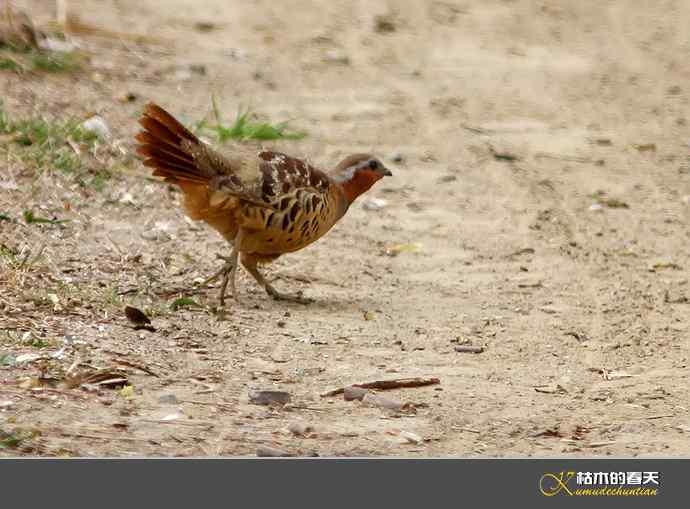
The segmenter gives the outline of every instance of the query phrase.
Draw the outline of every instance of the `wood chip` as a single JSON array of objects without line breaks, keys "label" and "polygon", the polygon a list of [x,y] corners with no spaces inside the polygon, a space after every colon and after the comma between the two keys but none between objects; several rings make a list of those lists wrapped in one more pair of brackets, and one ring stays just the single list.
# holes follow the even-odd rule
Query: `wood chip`
[{"label": "wood chip", "polygon": [[484,347],[482,346],[462,345],[458,345],[460,346],[455,346],[454,349],[456,352],[465,353],[474,353],[476,354],[481,353],[484,351]]},{"label": "wood chip", "polygon": [[567,390],[559,384],[551,385],[538,386],[534,387],[535,391],[537,392],[549,394],[560,393],[567,393]]}]

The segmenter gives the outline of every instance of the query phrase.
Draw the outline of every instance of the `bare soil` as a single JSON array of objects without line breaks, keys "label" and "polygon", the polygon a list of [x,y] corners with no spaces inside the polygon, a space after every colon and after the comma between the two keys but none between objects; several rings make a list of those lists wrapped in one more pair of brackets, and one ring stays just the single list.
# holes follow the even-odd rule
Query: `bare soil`
[{"label": "bare soil", "polygon": [[[690,218],[690,66],[690,4],[684,0],[546,2],[496,0],[451,2],[104,0],[69,0],[69,7],[86,24],[114,32],[74,36],[91,61],[77,74],[0,72],[4,108],[19,117],[34,112],[57,118],[100,113],[116,140],[95,155],[114,175],[101,190],[79,185],[74,177],[51,171],[35,173],[8,155],[0,165],[0,210],[16,221],[0,221],[0,242],[24,264],[0,257],[0,353],[61,356],[0,366],[0,430],[25,437],[16,447],[0,448],[0,456],[189,456],[254,455],[260,446],[275,447],[297,455],[345,456],[689,456]],[[368,194],[387,202],[380,210],[368,210],[361,199],[323,240],[272,265],[267,272],[280,290],[302,291],[317,302],[308,306],[271,301],[246,274],[239,275],[239,301],[217,311],[217,284],[201,289],[198,282],[220,268],[214,254],[228,249],[217,233],[182,216],[179,192],[151,180],[137,161],[111,165],[115,155],[131,150],[137,114],[152,99],[188,122],[200,119],[209,111],[212,93],[230,118],[241,105],[310,133],[304,140],[266,144],[330,168],[346,153],[365,150],[379,154],[395,172]],[[401,412],[320,393],[354,383],[419,376],[439,378],[441,384],[381,392],[382,396],[408,404]],[[72,373],[121,366],[133,389],[66,387],[63,376],[74,363]],[[284,408],[254,405],[247,396],[254,389],[288,391],[292,401]],[[41,26],[55,16],[51,1],[16,0]],[[123,314],[125,304],[150,313],[156,331],[134,330]],[[20,217],[25,209],[71,221],[61,224],[26,224]],[[193,298],[200,307],[170,308],[179,297]],[[300,437],[287,429],[295,421],[314,428]],[[455,352],[455,345],[484,346],[482,354]],[[147,34],[144,42],[115,33]]]}]

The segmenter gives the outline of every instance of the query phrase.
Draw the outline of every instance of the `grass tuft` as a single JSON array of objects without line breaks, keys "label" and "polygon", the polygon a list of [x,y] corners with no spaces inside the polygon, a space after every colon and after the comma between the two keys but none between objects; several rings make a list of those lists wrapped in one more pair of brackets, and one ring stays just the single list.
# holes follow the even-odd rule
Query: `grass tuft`
[{"label": "grass tuft", "polygon": [[190,298],[182,297],[172,302],[170,306],[171,310],[175,311],[183,307],[202,307],[197,302]]},{"label": "grass tuft", "polygon": [[233,124],[229,125],[223,124],[222,115],[215,99],[216,98],[212,98],[213,114],[215,121],[215,125],[208,125],[207,121],[203,120],[196,125],[196,129],[201,132],[209,131],[217,137],[218,142],[223,143],[231,139],[236,140],[248,140],[252,139],[265,141],[282,139],[297,140],[306,137],[306,132],[289,130],[289,126],[287,121],[275,124],[255,120],[255,115],[248,110],[243,111],[239,111]]},{"label": "grass tuft", "polygon": [[25,163],[32,165],[38,169],[49,167],[66,172],[76,171],[80,165],[79,157],[68,143],[85,144],[91,149],[94,145],[98,138],[96,133],[84,130],[78,120],[72,119],[65,121],[50,120],[40,116],[36,116],[20,119],[14,119],[9,116],[0,103],[0,132],[9,144],[17,147],[15,155]]},{"label": "grass tuft", "polygon": [[63,73],[74,72],[80,69],[81,65],[78,56],[72,52],[36,52],[30,56],[30,62],[33,70],[36,70],[55,73]]},{"label": "grass tuft", "polygon": [[59,224],[69,222],[69,220],[59,220],[55,218],[51,219],[35,216],[31,210],[24,210],[23,215],[24,219],[27,224]]},{"label": "grass tuft", "polygon": [[0,55],[0,70],[7,70],[17,72],[73,73],[81,69],[82,65],[82,59],[78,53],[74,52],[65,52],[40,50],[20,51],[16,50],[11,52],[2,52]]}]

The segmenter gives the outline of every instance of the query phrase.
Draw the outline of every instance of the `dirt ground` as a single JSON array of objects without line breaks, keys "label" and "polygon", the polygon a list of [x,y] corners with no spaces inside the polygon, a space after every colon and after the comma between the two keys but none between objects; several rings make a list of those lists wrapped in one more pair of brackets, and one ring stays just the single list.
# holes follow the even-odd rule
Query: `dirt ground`
[{"label": "dirt ground", "polygon": [[[18,116],[38,112],[51,118],[99,113],[112,129],[114,140],[102,153],[130,151],[138,113],[152,99],[190,123],[209,112],[212,94],[230,117],[241,105],[310,133],[305,139],[266,144],[330,168],[346,153],[372,150],[395,172],[367,195],[385,200],[383,209],[369,210],[360,199],[330,234],[305,250],[282,258],[267,270],[279,290],[300,290],[317,301],[307,306],[271,301],[244,272],[239,277],[239,302],[216,311],[217,284],[201,289],[197,283],[219,268],[215,255],[227,248],[217,233],[182,216],[179,193],[153,181],[135,160],[108,168],[114,175],[101,190],[78,185],[70,174],[26,171],[0,142],[0,211],[16,220],[0,222],[0,244],[28,264],[0,257],[0,354],[58,356],[0,366],[0,431],[24,436],[17,446],[0,448],[0,456],[190,456],[253,455],[263,445],[299,455],[342,456],[690,456],[689,392],[690,142],[690,4],[684,2],[473,0],[438,2],[154,0],[69,0],[83,22],[109,31],[150,36],[145,42],[104,33],[74,36],[91,61],[74,74],[0,72],[4,109]],[[409,404],[400,412],[320,393],[354,383],[408,377],[437,377],[441,384],[382,392],[382,396]],[[67,388],[61,379],[67,371],[122,366],[133,389]],[[247,393],[256,389],[289,391],[292,401],[284,408],[250,404]],[[16,0],[41,26],[55,17],[52,1]],[[157,331],[134,330],[122,311],[127,304],[149,312]],[[61,224],[28,224],[20,218],[25,209],[71,221]],[[194,299],[201,307],[170,308],[180,296]],[[456,345],[484,346],[482,354],[456,352]],[[288,429],[297,423],[314,428],[298,436]]]}]

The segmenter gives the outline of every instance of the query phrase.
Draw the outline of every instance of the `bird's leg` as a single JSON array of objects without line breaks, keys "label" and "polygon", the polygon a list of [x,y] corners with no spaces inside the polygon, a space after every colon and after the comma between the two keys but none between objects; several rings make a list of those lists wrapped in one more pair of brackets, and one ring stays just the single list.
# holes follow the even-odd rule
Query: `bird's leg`
[{"label": "bird's leg", "polygon": [[249,272],[259,285],[263,287],[268,294],[274,299],[304,304],[308,304],[313,302],[313,299],[306,298],[301,295],[301,291],[298,295],[285,294],[277,291],[263,276],[258,270],[257,265],[258,260],[249,254],[243,253],[241,258],[241,262],[244,268]]},{"label": "bird's leg", "polygon": [[225,261],[225,263],[222,268],[203,283],[204,286],[215,280],[222,275],[223,277],[221,285],[220,298],[220,305],[224,307],[225,293],[229,282],[233,299],[237,300],[235,281],[238,258],[238,254],[237,250],[233,248],[229,257],[217,253],[216,257]]}]

